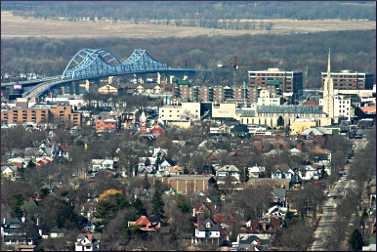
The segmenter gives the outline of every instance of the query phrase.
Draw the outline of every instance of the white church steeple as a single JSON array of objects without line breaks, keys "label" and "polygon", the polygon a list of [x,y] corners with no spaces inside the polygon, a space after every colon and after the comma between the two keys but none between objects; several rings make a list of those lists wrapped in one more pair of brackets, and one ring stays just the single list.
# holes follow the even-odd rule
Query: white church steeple
[{"label": "white church steeple", "polygon": [[333,121],[334,117],[334,89],[333,80],[331,76],[331,53],[329,48],[328,58],[327,69],[327,74],[324,81],[323,92],[323,112],[325,112]]}]

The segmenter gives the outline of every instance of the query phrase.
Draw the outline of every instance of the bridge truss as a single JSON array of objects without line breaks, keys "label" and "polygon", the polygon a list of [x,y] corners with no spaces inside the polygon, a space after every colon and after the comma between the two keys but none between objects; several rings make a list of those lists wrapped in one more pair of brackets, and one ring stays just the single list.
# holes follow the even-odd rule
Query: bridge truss
[{"label": "bridge truss", "polygon": [[169,67],[153,58],[145,49],[135,49],[127,59],[121,61],[115,56],[109,52],[102,49],[82,49],[76,53],[67,65],[60,79],[73,79],[71,80],[98,78],[113,75],[118,75],[134,73],[143,73],[163,71],[169,70]]}]

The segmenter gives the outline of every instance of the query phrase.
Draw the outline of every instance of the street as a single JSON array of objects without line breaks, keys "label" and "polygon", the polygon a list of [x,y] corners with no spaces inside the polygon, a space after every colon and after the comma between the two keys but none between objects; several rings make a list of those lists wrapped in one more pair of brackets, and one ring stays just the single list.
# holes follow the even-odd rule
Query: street
[{"label": "street", "polygon": [[[314,241],[312,245],[308,250],[311,251],[324,251],[329,249],[326,246],[327,240],[331,231],[330,227],[332,227],[336,220],[336,207],[340,200],[344,197],[346,192],[352,190],[355,185],[353,180],[349,180],[348,173],[349,175],[350,164],[346,164],[344,168],[345,174],[338,179],[330,190],[328,194],[328,199],[321,205],[322,213],[319,215],[320,221],[317,228],[314,233]],[[356,139],[352,140],[352,148],[354,152],[355,152],[365,147],[368,141],[364,139]],[[353,160],[353,156],[350,162],[351,164]]]}]

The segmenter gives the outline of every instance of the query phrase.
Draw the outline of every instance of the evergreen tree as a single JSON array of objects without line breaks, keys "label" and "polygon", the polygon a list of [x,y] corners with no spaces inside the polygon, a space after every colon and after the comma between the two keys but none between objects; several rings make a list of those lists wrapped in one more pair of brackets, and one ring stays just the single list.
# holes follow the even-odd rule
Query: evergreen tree
[{"label": "evergreen tree", "polygon": [[143,184],[143,186],[145,190],[149,190],[150,186],[150,182],[149,184],[147,173],[145,173]]},{"label": "evergreen tree", "polygon": [[361,250],[364,243],[363,240],[362,236],[359,230],[357,229],[355,229],[352,233],[350,238],[349,241],[350,248],[354,251],[359,251]]},{"label": "evergreen tree", "polygon": [[164,202],[162,197],[163,191],[162,186],[160,181],[156,181],[155,188],[155,192],[153,196],[152,202],[153,206],[153,212],[161,219],[165,218],[164,217]]}]

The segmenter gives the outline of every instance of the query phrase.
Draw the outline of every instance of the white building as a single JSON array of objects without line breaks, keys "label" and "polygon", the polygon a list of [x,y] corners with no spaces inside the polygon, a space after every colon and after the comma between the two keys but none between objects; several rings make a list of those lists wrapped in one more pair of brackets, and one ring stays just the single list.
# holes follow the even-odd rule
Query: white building
[{"label": "white building", "polygon": [[96,172],[103,170],[113,170],[114,168],[114,160],[108,159],[92,159],[91,162],[91,171]]},{"label": "white building", "polygon": [[190,102],[183,103],[175,105],[165,105],[159,108],[159,119],[163,120],[164,121],[179,121],[184,120],[193,121],[200,120],[200,103]]},{"label": "white building", "polygon": [[336,95],[334,98],[334,116],[336,121],[338,121],[339,118],[343,117],[348,119],[350,121],[352,114],[351,99],[352,98],[341,95]]},{"label": "white building", "polygon": [[236,184],[236,183],[240,182],[240,170],[234,165],[226,165],[222,167],[217,169],[216,168],[216,173],[217,183],[220,184],[225,184],[226,179],[227,177],[231,177],[233,179],[232,184]]},{"label": "white building", "polygon": [[[351,104],[351,98],[347,96],[341,95],[334,95],[333,98],[334,102],[333,103],[333,110],[334,122],[338,122],[339,120],[339,118],[347,118],[347,120],[350,120],[353,114],[353,112]],[[320,103],[319,104],[323,106],[324,104],[324,100],[322,99],[320,99]]]},{"label": "white building", "polygon": [[262,176],[262,175],[265,171],[265,167],[256,165],[252,167],[248,167],[248,175],[249,179],[252,178],[258,178]]},{"label": "white building", "polygon": [[93,234],[89,233],[87,234],[80,234],[75,243],[75,251],[100,251],[100,241],[93,238]]},{"label": "white building", "polygon": [[257,105],[260,106],[262,105],[267,106],[278,106],[282,104],[282,98],[280,97],[272,97],[269,90],[265,89],[262,89],[259,94],[259,96],[257,100]]}]

